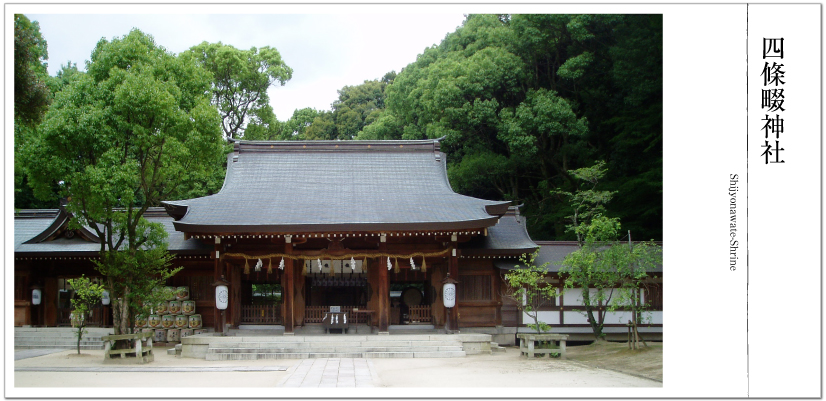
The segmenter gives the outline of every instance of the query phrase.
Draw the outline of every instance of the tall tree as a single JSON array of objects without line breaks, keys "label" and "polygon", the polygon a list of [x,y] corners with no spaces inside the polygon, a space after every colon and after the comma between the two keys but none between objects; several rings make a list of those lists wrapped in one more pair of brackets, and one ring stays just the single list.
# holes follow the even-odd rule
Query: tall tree
[{"label": "tall tree", "polygon": [[[534,238],[573,239],[573,233],[565,230],[565,201],[549,194],[554,187],[573,192],[579,181],[569,172],[605,159],[610,172],[603,181],[608,189],[628,194],[606,208],[644,238],[662,238],[662,17],[658,15],[527,15],[469,15],[461,27],[446,36],[438,46],[428,48],[394,78],[387,88],[386,108],[375,113],[376,118],[359,133],[362,139],[419,139],[444,137],[442,148],[448,155],[448,173],[455,189],[463,194],[523,202],[529,231]],[[492,163],[489,169],[484,168],[484,160]]]},{"label": "tall tree", "polygon": [[148,222],[143,216],[148,208],[159,204],[160,200],[201,196],[220,187],[214,178],[222,163],[223,153],[219,113],[210,103],[211,78],[208,72],[185,57],[177,57],[155,43],[152,37],[136,29],[125,36],[99,41],[91,55],[86,74],[78,74],[57,96],[46,116],[36,143],[27,150],[29,177],[38,196],[49,196],[49,189],[56,183],[60,185],[60,194],[71,199],[66,208],[74,217],[70,224],[87,226],[101,238],[98,269],[106,278],[106,286],[112,293],[115,334],[125,333],[131,326],[132,313],[147,290],[176,272],[168,266],[170,258],[165,247],[166,234],[160,224]]},{"label": "tall tree", "polygon": [[211,73],[213,78],[213,91],[212,102],[221,112],[223,133],[226,138],[241,138],[248,123],[266,123],[274,119],[271,108],[267,109],[269,102],[268,89],[277,83],[283,86],[292,76],[293,70],[284,63],[279,52],[274,48],[267,46],[260,48],[253,47],[248,50],[241,50],[226,44],[204,42],[183,53],[181,57],[190,58]]},{"label": "tall tree", "polygon": [[48,79],[47,66],[48,54],[46,41],[41,35],[38,22],[29,20],[25,15],[14,14],[14,114],[16,122],[32,126],[40,122],[51,101],[51,94],[46,83]]},{"label": "tall tree", "polygon": [[639,292],[650,272],[662,261],[658,246],[652,242],[633,244],[619,242],[620,219],[605,216],[606,205],[616,193],[597,189],[599,182],[606,174],[605,163],[599,161],[593,166],[570,171],[580,185],[574,193],[556,190],[552,194],[563,196],[570,204],[571,215],[567,216],[569,223],[566,230],[575,234],[580,248],[576,251],[566,256],[560,269],[566,291],[580,291],[584,312],[597,340],[604,340],[603,327],[606,314],[621,309],[630,309],[635,323],[642,307],[639,302]]},{"label": "tall tree", "polygon": [[51,102],[54,89],[50,90],[50,78],[47,71],[48,54],[46,40],[42,37],[38,21],[30,21],[25,15],[15,14],[14,19],[14,202],[15,208],[52,208],[57,206],[57,197],[42,202],[34,197],[26,176],[26,164],[23,156],[23,150],[37,133],[37,127]]}]

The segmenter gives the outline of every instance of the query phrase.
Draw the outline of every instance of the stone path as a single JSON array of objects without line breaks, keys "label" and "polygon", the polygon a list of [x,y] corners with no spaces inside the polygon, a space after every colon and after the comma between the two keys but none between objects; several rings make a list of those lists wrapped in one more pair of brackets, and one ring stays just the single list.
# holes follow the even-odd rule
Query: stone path
[{"label": "stone path", "polygon": [[142,367],[138,366],[130,367],[116,367],[110,366],[108,367],[17,367],[13,370],[17,372],[257,372],[280,371],[285,371],[289,368],[281,366],[268,366],[260,367],[240,366],[218,367]]},{"label": "stone path", "polygon": [[318,358],[302,360],[296,367],[292,374],[286,377],[279,385],[286,387],[378,387],[379,380],[370,360],[363,358]]},{"label": "stone path", "polygon": [[14,349],[14,360],[26,359],[30,358],[69,350],[70,349],[63,348],[59,349]]}]

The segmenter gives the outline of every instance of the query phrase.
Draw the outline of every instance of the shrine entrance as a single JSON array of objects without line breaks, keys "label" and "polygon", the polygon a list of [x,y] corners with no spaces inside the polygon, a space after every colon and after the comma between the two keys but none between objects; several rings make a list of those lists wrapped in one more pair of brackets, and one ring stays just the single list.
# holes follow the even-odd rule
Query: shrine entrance
[{"label": "shrine entrance", "polygon": [[365,310],[372,293],[372,289],[367,280],[367,273],[361,270],[363,261],[336,260],[318,260],[308,260],[304,262],[305,297],[306,301],[304,320],[304,324],[318,324],[330,310],[331,305],[339,307],[342,313],[347,313],[353,323],[369,323],[369,316],[353,312],[353,310]]},{"label": "shrine entrance", "polygon": [[241,296],[241,305],[240,324],[278,325],[283,324],[283,293],[279,274],[261,274],[261,272],[255,272],[255,273],[247,275],[242,279]]}]

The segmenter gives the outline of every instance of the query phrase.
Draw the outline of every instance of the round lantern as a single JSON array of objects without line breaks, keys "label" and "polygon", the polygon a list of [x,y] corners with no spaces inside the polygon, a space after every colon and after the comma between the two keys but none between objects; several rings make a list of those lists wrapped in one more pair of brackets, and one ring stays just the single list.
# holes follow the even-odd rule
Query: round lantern
[{"label": "round lantern", "polygon": [[104,306],[109,305],[111,301],[109,292],[105,290],[104,290],[102,294],[102,296],[101,301]]},{"label": "round lantern", "polygon": [[41,294],[41,290],[36,288],[32,290],[32,304],[35,305],[40,305],[42,299]]},{"label": "round lantern", "polygon": [[451,283],[447,283],[443,285],[443,293],[444,307],[449,308],[455,307],[456,293],[456,288],[455,284]]},{"label": "round lantern", "polygon": [[227,285],[223,284],[217,284],[216,287],[215,300],[216,298],[216,306],[219,310],[223,310],[227,309],[228,305],[229,297],[229,293]]}]

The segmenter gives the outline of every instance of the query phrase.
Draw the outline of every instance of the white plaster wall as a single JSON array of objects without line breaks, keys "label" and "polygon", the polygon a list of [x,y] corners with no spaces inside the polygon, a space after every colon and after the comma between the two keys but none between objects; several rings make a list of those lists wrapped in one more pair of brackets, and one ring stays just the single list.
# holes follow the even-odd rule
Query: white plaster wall
[{"label": "white plaster wall", "polygon": [[[559,312],[553,311],[538,311],[538,317],[541,322],[552,325],[560,324]],[[522,322],[525,324],[533,324],[534,322],[533,317],[523,312]]]},{"label": "white plaster wall", "polygon": [[563,295],[563,299],[564,305],[568,306],[573,305],[581,305],[582,301],[582,294],[581,289],[568,289]]},{"label": "white plaster wall", "polygon": [[[644,321],[645,323],[658,324],[663,324],[663,312],[661,311],[652,311],[648,312],[643,312]],[[650,320],[648,319],[650,316]]]},{"label": "white plaster wall", "polygon": [[565,311],[563,312],[564,324],[588,324],[587,318],[584,312]]},{"label": "white plaster wall", "polygon": [[626,311],[624,312],[610,312],[606,313],[604,320],[604,324],[627,324],[628,320],[632,320],[632,316],[633,316],[631,312]]}]

